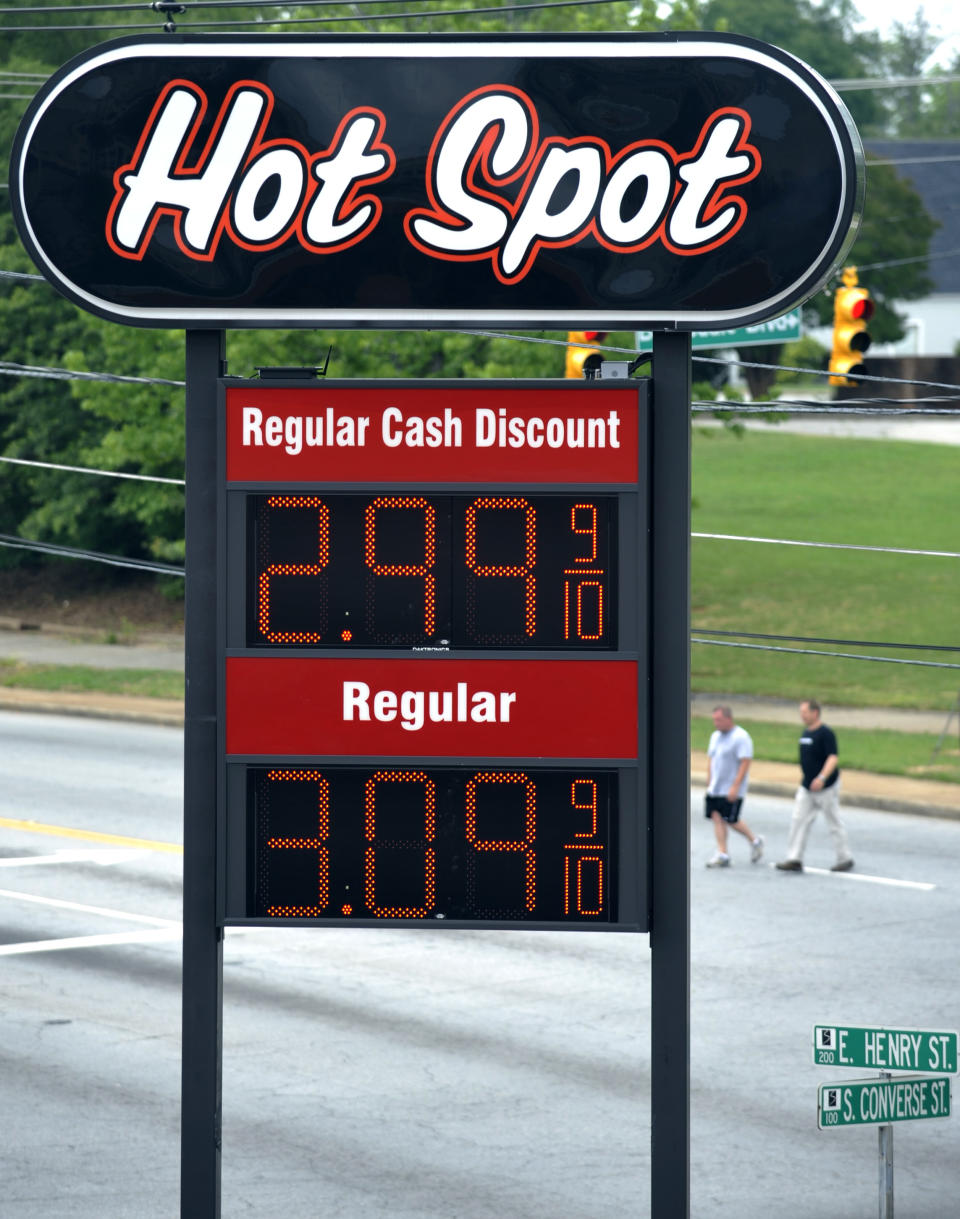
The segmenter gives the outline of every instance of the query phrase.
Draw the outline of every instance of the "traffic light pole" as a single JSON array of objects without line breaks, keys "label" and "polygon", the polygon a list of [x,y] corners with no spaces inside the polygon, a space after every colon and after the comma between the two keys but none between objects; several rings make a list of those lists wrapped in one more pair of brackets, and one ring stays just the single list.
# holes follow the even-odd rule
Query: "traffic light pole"
[{"label": "traffic light pole", "polygon": [[690,850],[689,737],[690,673],[689,650],[690,590],[689,566],[691,479],[691,337],[689,333],[653,332],[651,539],[651,722],[650,726],[651,890],[651,1215],[690,1219]]}]

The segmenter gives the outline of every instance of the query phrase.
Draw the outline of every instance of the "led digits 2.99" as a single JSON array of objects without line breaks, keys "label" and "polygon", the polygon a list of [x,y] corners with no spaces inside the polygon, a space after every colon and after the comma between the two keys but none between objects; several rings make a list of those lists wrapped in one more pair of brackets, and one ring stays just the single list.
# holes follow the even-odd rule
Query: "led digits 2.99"
[{"label": "led digits 2.99", "polygon": [[283,919],[391,919],[538,922],[611,922],[617,919],[611,879],[615,874],[617,775],[609,771],[432,767],[368,768],[333,765],[320,768],[250,768],[248,774],[252,845],[248,906],[250,916]]},{"label": "led digits 2.99", "polygon": [[552,494],[451,496],[333,494],[248,496],[249,571],[247,621],[247,646],[349,648],[382,646],[521,647],[612,649],[617,646],[616,611],[617,500],[612,496],[589,499]]}]

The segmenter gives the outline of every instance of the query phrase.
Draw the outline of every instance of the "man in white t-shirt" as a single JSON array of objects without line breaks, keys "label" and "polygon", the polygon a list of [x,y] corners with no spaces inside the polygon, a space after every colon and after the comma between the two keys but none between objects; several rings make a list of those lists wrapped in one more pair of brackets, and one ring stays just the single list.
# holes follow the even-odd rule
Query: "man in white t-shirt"
[{"label": "man in white t-shirt", "polygon": [[753,755],[753,744],[749,734],[735,723],[731,707],[724,705],[715,706],[712,714],[714,729],[708,747],[705,816],[713,822],[718,850],[707,863],[707,867],[729,867],[730,859],[727,849],[728,826],[747,837],[751,844],[751,862],[756,863],[763,854],[764,838],[754,834],[740,818],[740,812],[748,785],[748,774]]}]

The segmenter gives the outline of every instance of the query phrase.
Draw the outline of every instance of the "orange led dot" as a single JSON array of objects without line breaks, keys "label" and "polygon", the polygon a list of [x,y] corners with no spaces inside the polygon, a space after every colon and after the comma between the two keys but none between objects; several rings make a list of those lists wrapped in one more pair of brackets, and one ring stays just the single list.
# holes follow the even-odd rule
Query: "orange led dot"
[{"label": "orange led dot", "polygon": [[345,904],[342,908],[342,914],[346,916],[352,915],[353,911],[353,907],[349,904]]},{"label": "orange led dot", "polygon": [[344,629],[341,633],[341,637],[343,641],[348,642],[352,640],[353,636],[352,631],[348,629]]}]

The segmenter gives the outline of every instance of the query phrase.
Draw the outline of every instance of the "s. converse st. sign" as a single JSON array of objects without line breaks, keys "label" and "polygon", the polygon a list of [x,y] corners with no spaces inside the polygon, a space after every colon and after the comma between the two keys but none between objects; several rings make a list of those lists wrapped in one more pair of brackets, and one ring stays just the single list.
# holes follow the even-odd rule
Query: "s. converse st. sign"
[{"label": "s. converse st. sign", "polygon": [[863,188],[862,148],[847,112],[830,87],[801,61],[765,44],[731,35],[661,35],[435,38],[181,37],[127,39],[103,45],[63,67],[36,96],[21,125],[12,157],[11,184],[20,234],[38,265],[59,290],[92,312],[133,325],[412,327],[488,325],[711,328],[750,324],[782,313],[817,290],[847,249],[859,220]]}]

